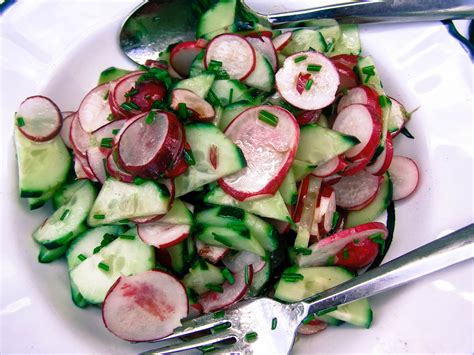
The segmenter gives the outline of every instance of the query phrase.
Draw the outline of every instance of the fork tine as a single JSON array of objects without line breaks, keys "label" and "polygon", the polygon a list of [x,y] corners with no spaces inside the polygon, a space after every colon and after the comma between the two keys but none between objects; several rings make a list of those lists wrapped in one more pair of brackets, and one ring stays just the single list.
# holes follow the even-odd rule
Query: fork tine
[{"label": "fork tine", "polygon": [[145,352],[141,353],[141,355],[153,355],[166,354],[188,350],[203,346],[211,345],[228,339],[235,338],[234,334],[229,331],[223,331],[221,332],[205,336],[199,338],[184,342],[172,345],[159,348]]}]

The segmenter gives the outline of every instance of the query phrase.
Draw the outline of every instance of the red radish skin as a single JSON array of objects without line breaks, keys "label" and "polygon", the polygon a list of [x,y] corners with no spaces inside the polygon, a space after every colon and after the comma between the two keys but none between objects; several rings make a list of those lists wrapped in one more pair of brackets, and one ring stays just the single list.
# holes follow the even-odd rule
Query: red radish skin
[{"label": "red radish skin", "polygon": [[118,337],[128,341],[139,342],[156,340],[170,335],[176,327],[181,325],[180,320],[188,315],[188,300],[184,286],[173,276],[162,271],[152,270],[131,276],[121,276],[111,288],[105,298],[102,309],[102,315],[105,326],[112,333]]},{"label": "red radish skin", "polygon": [[356,55],[342,54],[338,55],[337,55],[330,58],[332,62],[336,62],[346,66],[353,70],[356,65],[357,65],[358,61],[358,56]]},{"label": "red radish skin", "polygon": [[359,139],[360,143],[351,148],[344,154],[348,159],[353,161],[365,158],[371,159],[375,152],[379,144],[382,130],[382,123],[380,118],[370,106],[359,104],[353,104],[343,109],[337,116],[334,122],[332,129],[345,134],[352,135]]},{"label": "red radish skin", "polygon": [[226,281],[223,285],[223,292],[221,293],[213,291],[210,291],[200,296],[198,303],[202,306],[204,314],[220,310],[224,308],[228,307],[242,299],[247,294],[248,286],[252,283],[253,273],[252,266],[247,266],[247,281],[245,278],[245,270],[233,274],[235,282],[231,285]]},{"label": "red radish skin", "polygon": [[214,246],[207,245],[196,239],[195,242],[198,255],[214,264],[218,263],[224,256],[228,253],[229,249],[224,247]]},{"label": "red radish skin", "polygon": [[321,182],[329,185],[333,185],[339,182],[342,178],[343,177],[337,174],[336,174],[325,177],[324,177]]},{"label": "red radish skin", "polygon": [[110,151],[108,158],[107,156],[106,167],[107,173],[114,178],[120,181],[127,183],[133,183],[134,179],[134,176],[125,171],[120,167],[118,165],[116,161],[116,158],[114,158],[114,151]]},{"label": "red radish skin", "polygon": [[312,335],[320,332],[327,328],[327,323],[324,322],[319,320],[314,319],[305,324],[301,324],[298,328],[297,333],[303,335]]},{"label": "red radish skin", "polygon": [[358,210],[365,206],[374,199],[383,180],[383,177],[375,176],[365,171],[358,173],[359,174],[344,177],[337,183],[332,186],[336,194],[336,201],[337,205],[343,208],[351,210]]},{"label": "red radish skin", "polygon": [[86,153],[87,161],[96,180],[103,184],[106,179],[106,161],[110,150],[106,153],[98,147],[89,147]]},{"label": "red radish skin", "polygon": [[384,224],[379,222],[371,222],[347,229],[346,229],[331,235],[311,245],[310,248],[313,252],[309,255],[299,255],[297,258],[297,264],[302,267],[313,266],[322,266],[327,265],[328,260],[333,257],[342,250],[347,244],[356,240],[360,242],[369,238],[377,235],[384,239],[388,236],[388,231]]},{"label": "red radish skin", "polygon": [[110,83],[106,83],[98,86],[91,90],[84,98],[81,103],[77,112],[77,116],[81,125],[85,132],[92,133],[110,122],[112,112],[108,101],[114,82]]},{"label": "red radish skin", "polygon": [[223,34],[215,37],[207,46],[204,63],[207,70],[211,60],[222,62],[222,69],[228,73],[231,79],[245,80],[253,71],[255,69],[256,61],[255,51],[246,39],[241,36],[234,34]]},{"label": "red radish skin", "polygon": [[342,171],[339,172],[339,175],[345,176],[349,176],[357,174],[364,170],[370,162],[371,161],[371,157],[369,155],[368,157],[364,157],[353,161],[348,161],[347,164],[346,168]]},{"label": "red radish skin", "polygon": [[374,260],[378,254],[379,250],[379,244],[375,243],[370,239],[365,239],[361,241],[353,241],[349,243],[340,251],[335,255],[334,261],[333,265],[342,266],[353,270],[361,268],[371,264]]},{"label": "red radish skin", "polygon": [[318,218],[313,221],[313,226],[316,220],[317,224],[320,235],[325,235],[331,232],[334,213],[336,212],[336,195],[334,190],[328,185],[324,185],[321,191],[317,208],[318,210]]},{"label": "red radish skin", "polygon": [[[293,115],[286,110],[276,106],[267,106],[251,107],[236,117],[225,130],[225,134],[241,149],[247,162],[247,167],[234,174],[219,180],[220,186],[229,194],[240,201],[258,198],[275,194],[292,165],[296,152],[299,140],[299,127]],[[278,118],[278,122],[275,127],[260,120],[259,115],[262,109]]]},{"label": "red radish skin", "polygon": [[298,189],[298,196],[296,205],[292,215],[292,220],[293,218],[294,223],[298,223],[300,221],[303,208],[303,206],[304,200],[308,192],[309,184],[309,180],[310,182],[309,176],[306,176],[301,182]]},{"label": "red radish skin", "polygon": [[320,166],[315,169],[312,173],[314,176],[322,178],[328,177],[337,173],[345,169],[348,165],[346,161],[340,156],[337,156]]},{"label": "red radish skin", "polygon": [[379,103],[379,97],[376,91],[369,87],[364,85],[360,85],[362,86],[355,87],[349,90],[346,95],[342,96],[337,106],[337,113],[339,113],[345,108],[350,105],[355,104],[361,104],[366,105],[372,107],[379,116],[383,115],[382,114],[381,107]]},{"label": "red radish skin", "polygon": [[353,88],[357,86],[357,77],[353,70],[345,65],[340,63],[341,62],[333,62],[339,74],[340,82],[337,92],[342,92],[343,90],[347,90]]},{"label": "red radish skin", "polygon": [[146,72],[143,71],[134,71],[122,77],[115,82],[111,88],[108,98],[110,108],[114,116],[118,118],[129,118],[139,113],[137,110],[128,111],[122,108],[121,105],[126,102],[127,98],[126,99],[125,94],[131,90],[135,85],[136,81]]},{"label": "red radish skin", "polygon": [[78,155],[74,155],[74,167],[77,179],[88,179],[92,181],[98,181],[89,165],[87,158],[82,157]]},{"label": "red radish skin", "polygon": [[155,60],[147,59],[145,63],[145,66],[151,68],[157,68],[161,69],[166,70],[168,69],[168,65],[167,63],[163,61],[159,61]]},{"label": "red radish skin", "polygon": [[189,310],[187,318],[193,318],[197,317],[203,313],[201,304],[196,303],[194,304],[189,305]]},{"label": "red radish skin", "polygon": [[212,122],[215,116],[215,111],[212,105],[211,105],[205,100],[191,90],[183,89],[176,89],[172,91],[171,102],[171,106],[175,111],[179,111],[179,104],[182,103],[186,104],[186,108],[192,112],[190,119],[195,121],[208,122]]},{"label": "red radish skin", "polygon": [[61,130],[63,119],[61,112],[55,103],[50,99],[46,97],[38,95],[29,97],[21,103],[15,116],[17,121],[17,126],[20,132],[28,139],[35,142],[43,142],[51,140],[59,134]]},{"label": "red radish skin", "polygon": [[91,135],[85,131],[80,124],[79,119],[77,113],[72,119],[70,130],[70,134],[69,136],[71,144],[76,155],[80,155],[84,158],[86,157],[86,153],[91,141]]},{"label": "red radish skin", "polygon": [[230,254],[225,255],[221,262],[233,273],[241,272],[246,266],[251,265],[254,273],[256,273],[263,269],[266,263],[260,256],[250,252],[246,251],[241,251],[234,255]]},{"label": "red radish skin", "polygon": [[166,178],[174,178],[182,174],[187,170],[188,166],[184,157],[185,156],[181,156],[176,164],[170,169],[166,171],[163,175]]},{"label": "red radish skin", "polygon": [[380,176],[384,174],[389,168],[391,164],[393,157],[394,152],[392,136],[389,131],[387,132],[384,150],[382,152],[377,158],[374,163],[370,164],[365,169],[374,175]]},{"label": "red radish skin", "polygon": [[272,40],[274,46],[276,50],[276,51],[280,51],[284,49],[285,46],[289,43],[291,36],[291,31],[287,31],[289,32],[285,32],[279,35]]},{"label": "red radish skin", "polygon": [[157,248],[167,248],[177,244],[185,239],[189,235],[191,227],[190,225],[174,225],[155,223],[149,223],[145,224],[141,224],[137,225],[138,234],[141,240],[147,244],[153,246]]},{"label": "red radish skin", "polygon": [[[138,92],[128,97],[127,102],[131,102],[135,104],[140,108],[140,112],[146,112],[150,111],[153,107],[153,103],[158,101],[159,102],[163,101],[166,95],[166,89],[165,85],[161,82],[153,80],[140,83],[136,83],[132,90],[139,91]],[[127,93],[130,94],[131,90]]]},{"label": "red radish skin", "polygon": [[261,37],[265,37],[269,39],[272,39],[273,34],[272,31],[255,31],[257,32],[252,32],[247,34],[246,37],[257,38]]},{"label": "red radish skin", "polygon": [[418,184],[419,178],[419,170],[416,163],[411,159],[407,157],[395,155],[393,158],[392,162],[388,171],[389,171],[393,186],[393,200],[399,200],[407,197],[411,195],[415,190]]},{"label": "red radish skin", "polygon": [[[337,89],[340,83],[338,71],[330,59],[317,52],[311,51],[306,51],[293,54],[285,59],[283,67],[279,69],[275,76],[277,89],[281,96],[288,102],[294,106],[304,110],[315,110],[323,108],[329,105],[335,100]],[[302,75],[310,74],[311,79],[313,82],[309,89],[305,89],[301,93],[297,88],[298,78]],[[308,65],[321,65],[320,71],[307,71]],[[307,57],[303,60],[295,62],[296,58]]]},{"label": "red radish skin", "polygon": [[323,110],[312,110],[310,111],[303,111],[299,113],[296,117],[297,122],[300,126],[309,124],[316,123],[321,115],[322,111]]},{"label": "red radish skin", "polygon": [[170,54],[170,63],[174,70],[182,76],[188,78],[191,65],[194,60],[199,53],[202,49],[202,47],[198,46],[196,41],[188,41],[180,43],[173,47]]},{"label": "red radish skin", "polygon": [[252,46],[255,50],[259,52],[268,60],[271,65],[274,72],[278,69],[278,63],[277,54],[272,42],[271,37],[263,36],[247,36],[247,40]]},{"label": "red radish skin", "polygon": [[71,144],[70,137],[70,131],[72,123],[73,120],[75,116],[75,112],[64,112],[62,113],[63,117],[63,121],[60,133],[62,139],[64,143],[68,148],[73,149],[72,142]]}]

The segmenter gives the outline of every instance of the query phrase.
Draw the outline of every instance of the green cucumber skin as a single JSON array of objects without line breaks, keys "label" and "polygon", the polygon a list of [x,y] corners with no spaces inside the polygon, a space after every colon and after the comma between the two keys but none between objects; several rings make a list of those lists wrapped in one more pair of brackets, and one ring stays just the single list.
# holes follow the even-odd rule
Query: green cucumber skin
[{"label": "green cucumber skin", "polygon": [[196,38],[204,38],[209,40],[218,35],[224,32],[223,28],[230,26],[234,23],[236,7],[236,0],[219,0],[201,16],[197,27],[196,34]]},{"label": "green cucumber skin", "polygon": [[71,298],[73,302],[77,307],[82,308],[86,308],[90,303],[84,299],[84,298],[80,293],[77,288],[73,283],[71,279],[71,288],[70,286],[71,292]]},{"label": "green cucumber skin", "polygon": [[298,194],[295,177],[292,169],[291,168],[282,183],[279,190],[283,198],[283,199],[287,205],[292,205],[296,204],[298,196]]},{"label": "green cucumber skin", "polygon": [[98,86],[118,79],[132,72],[131,70],[123,69],[115,67],[109,67],[101,72],[98,82]]},{"label": "green cucumber skin", "polygon": [[38,257],[38,261],[41,263],[49,263],[54,261],[62,257],[66,252],[68,248],[68,244],[64,244],[66,245],[63,245],[53,249],[49,249],[45,246],[44,245],[40,245],[40,249]]}]

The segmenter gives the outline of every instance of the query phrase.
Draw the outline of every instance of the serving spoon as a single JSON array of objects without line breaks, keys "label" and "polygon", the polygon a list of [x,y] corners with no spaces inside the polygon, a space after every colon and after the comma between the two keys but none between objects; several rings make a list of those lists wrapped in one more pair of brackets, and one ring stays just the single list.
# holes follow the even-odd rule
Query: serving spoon
[{"label": "serving spoon", "polygon": [[[262,14],[254,11],[243,0],[238,2],[242,10],[254,18],[262,25],[273,28],[284,27],[299,27],[306,21],[331,18],[343,23],[405,22],[442,20],[474,17],[474,0],[328,0],[317,0],[318,6],[308,9],[271,14]],[[121,49],[130,59],[138,64],[144,64],[149,59],[156,60],[160,52],[164,51],[169,44],[181,41],[194,40],[198,17],[195,11],[195,0],[148,0],[136,8],[126,19],[121,29],[119,40]]]}]

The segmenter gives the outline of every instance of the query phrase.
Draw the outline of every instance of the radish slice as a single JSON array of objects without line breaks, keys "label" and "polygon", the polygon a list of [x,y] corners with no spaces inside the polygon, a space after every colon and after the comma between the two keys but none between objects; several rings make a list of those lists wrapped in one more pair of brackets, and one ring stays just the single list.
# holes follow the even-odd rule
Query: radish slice
[{"label": "radish slice", "polygon": [[43,96],[30,96],[21,103],[15,116],[18,128],[23,135],[31,141],[40,142],[44,142],[50,140],[58,135],[61,129],[63,118],[61,112],[55,103],[51,100]]},{"label": "radish slice", "polygon": [[187,318],[191,319],[197,317],[203,313],[201,304],[196,303],[194,304],[189,305],[188,315]]},{"label": "radish slice", "polygon": [[348,135],[352,135],[359,139],[360,143],[347,151],[344,155],[351,160],[357,160],[363,158],[371,158],[374,154],[379,143],[382,129],[382,124],[379,116],[368,106],[357,104],[353,104],[342,110],[337,116],[332,129]]},{"label": "radish slice", "polygon": [[[299,127],[293,115],[284,109],[276,106],[258,106],[247,109],[235,118],[226,129],[225,133],[242,151],[247,162],[247,167],[234,174],[219,180],[220,186],[229,194],[240,201],[274,195],[281,184],[292,164],[295,156],[299,139]],[[273,118],[273,124],[266,123],[260,119],[263,114]]]},{"label": "radish slice", "polygon": [[168,70],[168,66],[167,62],[163,61],[159,61],[150,59],[147,59],[144,64],[146,67],[153,68],[157,68],[165,70]]},{"label": "radish slice", "polygon": [[375,197],[383,179],[382,177],[375,176],[366,171],[363,171],[358,174],[344,177],[337,183],[332,186],[336,194],[336,201],[337,205],[343,208],[354,210],[358,210],[372,201]]},{"label": "radish slice", "polygon": [[289,32],[285,32],[279,35],[272,40],[274,47],[277,50],[275,51],[280,51],[289,43],[292,33],[291,31],[287,31]]},{"label": "radish slice", "polygon": [[332,228],[333,218],[334,214],[336,210],[336,195],[334,189],[328,185],[324,185],[319,196],[319,199],[313,222],[313,229],[317,228],[320,235],[324,235],[330,232]]},{"label": "radish slice", "polygon": [[130,112],[122,108],[121,105],[126,102],[125,94],[131,90],[135,86],[137,79],[145,73],[142,71],[136,71],[126,75],[121,78],[114,84],[108,97],[108,101],[111,109],[113,113],[116,117],[126,118],[130,117],[139,113],[139,111],[132,109]]},{"label": "radish slice", "polygon": [[392,103],[390,113],[389,126],[391,129],[395,128],[397,129],[391,133],[393,138],[397,136],[405,125],[410,119],[412,113],[408,113],[403,105],[398,101],[394,98],[390,97]]},{"label": "radish slice", "polygon": [[115,138],[118,134],[122,128],[128,121],[124,119],[119,119],[112,121],[97,130],[92,134],[92,138],[91,145],[100,147],[105,149],[109,149],[113,147],[115,140]]},{"label": "radish slice", "polygon": [[378,94],[371,88],[367,86],[363,85],[362,86],[356,87],[349,90],[346,95],[342,96],[337,106],[337,113],[339,113],[345,108],[353,104],[361,104],[366,105],[372,107],[381,117],[381,107],[380,107]]},{"label": "radish slice", "polygon": [[64,112],[62,113],[63,117],[63,121],[62,126],[60,132],[61,137],[64,143],[68,148],[73,149],[72,142],[71,144],[70,137],[70,131],[72,123],[73,120],[75,116],[75,112]]},{"label": "radish slice", "polygon": [[167,248],[177,244],[183,240],[189,235],[191,227],[190,225],[174,225],[155,223],[149,224],[141,224],[137,225],[138,234],[142,241],[149,245],[155,246],[157,248]]},{"label": "radish slice", "polygon": [[106,83],[93,89],[85,96],[80,105],[77,114],[81,125],[85,132],[91,133],[109,123],[112,112],[109,105],[108,99],[112,83]]},{"label": "radish slice", "polygon": [[392,161],[394,150],[393,146],[392,135],[388,131],[385,142],[385,146],[381,154],[377,158],[374,163],[367,166],[366,170],[373,174],[379,176],[384,174],[389,168]]},{"label": "radish slice", "polygon": [[278,63],[276,51],[273,45],[271,38],[264,36],[254,37],[256,36],[247,36],[246,39],[251,44],[253,48],[261,53],[270,63],[272,67],[274,72],[276,72],[278,68]]},{"label": "radish slice", "polygon": [[330,58],[332,62],[336,62],[344,65],[348,67],[352,70],[353,70],[356,65],[357,65],[359,57],[357,55],[341,54],[339,55],[333,56]]},{"label": "radish slice", "polygon": [[229,249],[224,247],[215,246],[211,246],[204,243],[197,239],[196,238],[195,242],[198,255],[203,258],[206,259],[212,263],[215,264],[218,262],[228,253]]},{"label": "radish slice", "polygon": [[336,175],[331,175],[322,179],[322,183],[326,184],[333,185],[339,182],[342,178],[342,176],[335,174]]},{"label": "radish slice", "polygon": [[143,114],[138,117],[122,132],[118,145],[118,159],[119,165],[134,175],[146,178],[158,178],[162,173],[166,171],[170,162],[176,161],[178,156],[183,153],[184,145],[184,131],[182,125],[173,113],[161,111],[151,111],[153,112]]},{"label": "radish slice", "polygon": [[[338,71],[332,62],[322,54],[312,51],[306,51],[294,54],[286,58],[283,65],[276,74],[276,85],[279,92],[284,99],[294,106],[306,110],[314,110],[324,108],[333,102],[340,82]],[[301,74],[305,75],[309,75],[309,79],[313,81],[309,89],[307,84],[300,94],[297,89],[297,81]],[[320,66],[320,71],[308,71],[308,65],[315,65]]]},{"label": "radish slice", "polygon": [[407,197],[414,192],[418,184],[419,178],[419,170],[416,163],[412,159],[402,156],[394,156],[392,162],[388,171],[389,171],[393,186],[393,200],[399,200]]},{"label": "radish slice", "polygon": [[106,154],[100,147],[89,147],[86,154],[87,161],[96,180],[103,184],[106,179],[106,161],[108,156],[109,150]]},{"label": "radish slice", "polygon": [[337,70],[339,74],[340,82],[337,92],[339,92],[353,88],[357,86],[357,77],[353,70],[347,66],[338,62],[333,62],[333,63]]},{"label": "radish slice", "polygon": [[179,111],[179,104],[185,103],[187,109],[191,110],[193,113],[190,118],[196,121],[200,121],[209,122],[213,120],[215,116],[215,111],[212,105],[211,105],[206,101],[198,95],[192,91],[185,89],[175,89],[172,93],[171,102],[171,106],[175,111]]},{"label": "radish slice", "polygon": [[235,282],[231,285],[226,281],[223,285],[223,292],[221,293],[213,291],[210,291],[204,294],[199,298],[198,303],[201,304],[204,313],[208,313],[228,307],[237,302],[244,297],[248,289],[248,285],[251,285],[253,274],[252,266],[248,266],[246,269],[234,274],[233,274]]},{"label": "radish slice", "polygon": [[234,255],[228,254],[222,259],[223,264],[233,273],[241,272],[246,266],[251,265],[254,273],[259,272],[264,267],[266,262],[259,255],[245,251],[241,251]]},{"label": "radish slice", "polygon": [[312,335],[317,333],[327,328],[327,323],[315,319],[305,324],[301,324],[298,328],[297,330],[298,334],[307,335]]},{"label": "radish slice", "polygon": [[312,175],[323,178],[328,176],[333,175],[341,171],[347,167],[347,163],[342,157],[338,156],[336,156],[327,162],[313,170]]},{"label": "radish slice", "polygon": [[84,130],[81,125],[79,121],[77,113],[72,119],[70,130],[70,136],[69,134],[71,144],[73,147],[75,153],[85,158],[87,150],[90,144],[91,139],[91,135]]},{"label": "radish slice", "polygon": [[202,47],[197,46],[197,42],[193,41],[186,42],[180,43],[173,47],[170,54],[170,63],[174,70],[182,76],[187,78],[189,75],[191,64],[202,49]]},{"label": "radish slice", "polygon": [[92,181],[97,181],[97,179],[92,171],[90,167],[87,159],[82,157],[78,155],[74,155],[74,168],[76,176],[79,179],[88,179]]},{"label": "radish slice", "polygon": [[188,300],[184,286],[174,276],[158,270],[152,270],[131,276],[121,276],[109,291],[103,303],[102,312],[103,321],[107,329],[116,336],[125,340],[137,342],[157,340],[171,334],[175,328],[181,325],[180,320],[188,315]]},{"label": "radish slice", "polygon": [[385,239],[388,235],[388,231],[384,224],[379,222],[371,222],[343,230],[325,238],[310,246],[312,253],[309,255],[299,255],[297,258],[297,264],[302,267],[313,266],[320,266],[328,264],[328,258],[335,256],[340,251],[349,243],[355,240],[362,241],[370,237],[375,236]]},{"label": "radish slice", "polygon": [[339,175],[346,176],[354,175],[359,173],[367,167],[371,160],[371,156],[367,156],[369,157],[364,157],[347,163],[347,167],[342,171],[339,172]]},{"label": "radish slice", "polygon": [[223,34],[214,38],[208,45],[205,56],[205,65],[207,70],[211,61],[211,60],[223,63],[221,69],[225,70],[229,75],[231,79],[236,79],[243,80],[249,76],[255,67],[256,61],[256,57],[254,49],[245,38],[235,34]]},{"label": "radish slice", "polygon": [[109,154],[107,158],[106,165],[106,169],[109,175],[118,180],[124,182],[128,183],[132,183],[134,180],[134,176],[125,171],[120,167],[118,165],[116,161],[116,154],[117,154],[115,150],[114,150],[109,153]]},{"label": "radish slice", "polygon": [[309,124],[316,123],[321,115],[322,111],[323,110],[313,110],[309,111],[303,111],[299,113],[296,117],[296,119],[299,125],[305,125]]}]

